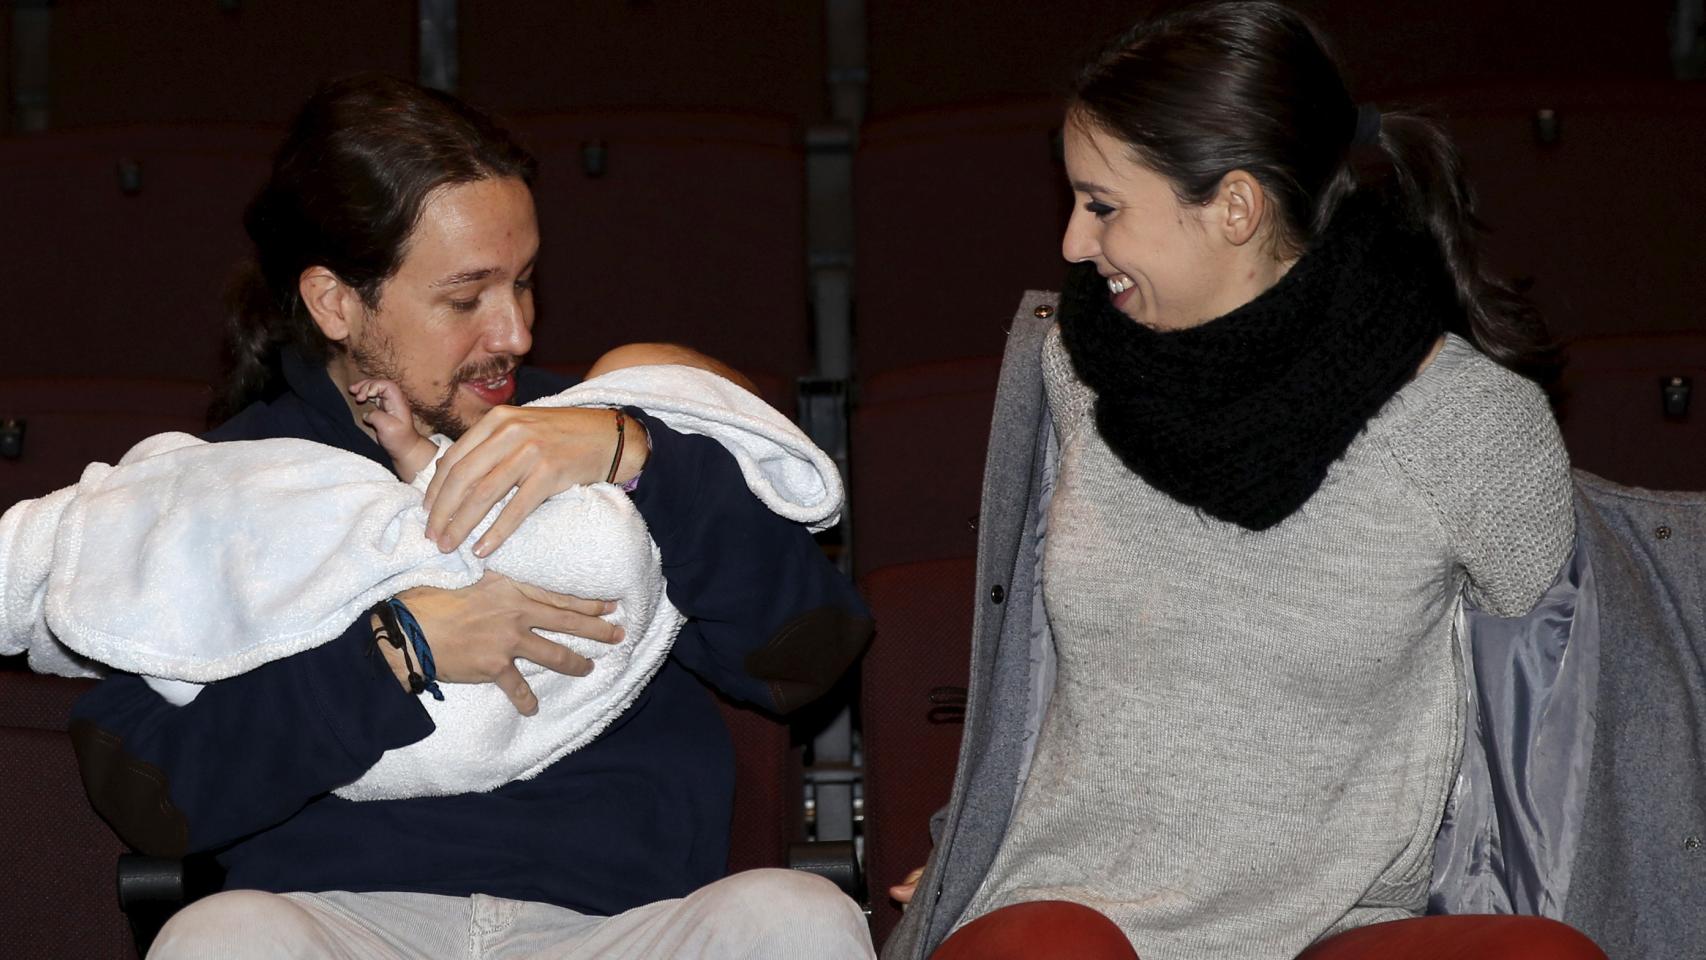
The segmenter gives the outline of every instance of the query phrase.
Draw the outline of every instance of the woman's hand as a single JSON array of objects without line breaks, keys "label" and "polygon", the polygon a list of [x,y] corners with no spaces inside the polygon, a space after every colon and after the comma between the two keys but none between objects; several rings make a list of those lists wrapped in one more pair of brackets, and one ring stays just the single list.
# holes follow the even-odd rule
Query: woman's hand
[{"label": "woman's hand", "polygon": [[[424,501],[429,513],[426,531],[442,551],[450,552],[463,542],[496,503],[514,489],[515,495],[473,549],[477,556],[489,556],[542,501],[572,486],[602,481],[607,477],[617,442],[616,410],[498,406],[491,409],[446,451],[429,486]],[[650,452],[645,430],[629,417],[625,426],[622,459],[614,479],[621,484],[638,474]]]},{"label": "woman's hand", "polygon": [[902,882],[889,888],[890,897],[903,906],[908,905],[913,898],[919,881],[925,868],[921,866],[908,873]]},{"label": "woman's hand", "polygon": [[420,624],[432,652],[439,680],[458,683],[496,682],[523,716],[535,714],[539,702],[514,662],[518,657],[569,676],[584,676],[593,669],[590,661],[532,631],[538,628],[613,644],[624,638],[620,627],[600,618],[615,607],[612,603],[558,594],[510,580],[489,570],[479,582],[458,590],[417,587],[398,595]]}]

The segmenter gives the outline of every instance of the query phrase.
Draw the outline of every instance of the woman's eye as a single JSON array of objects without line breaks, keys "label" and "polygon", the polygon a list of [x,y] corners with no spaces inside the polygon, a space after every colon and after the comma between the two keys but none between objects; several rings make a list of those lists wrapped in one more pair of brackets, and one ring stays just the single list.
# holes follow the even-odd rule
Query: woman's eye
[{"label": "woman's eye", "polygon": [[1085,210],[1091,213],[1099,219],[1104,219],[1109,215],[1113,213],[1115,208],[1105,203],[1099,201],[1091,200],[1085,204]]}]

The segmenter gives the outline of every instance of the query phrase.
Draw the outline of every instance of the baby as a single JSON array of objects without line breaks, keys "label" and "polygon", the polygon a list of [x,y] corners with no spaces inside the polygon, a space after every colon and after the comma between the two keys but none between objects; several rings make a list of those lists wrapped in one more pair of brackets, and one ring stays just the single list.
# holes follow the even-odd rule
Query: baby
[{"label": "baby", "polygon": [[394,469],[399,478],[423,489],[430,478],[420,479],[420,475],[435,463],[440,447],[434,440],[417,431],[411,410],[400,387],[390,380],[372,378],[358,381],[348,388],[357,403],[372,405],[372,409],[362,415],[362,422],[372,428],[380,445],[392,460]]},{"label": "baby", "polygon": [[[295,438],[210,444],[185,434],[161,434],[139,443],[117,465],[91,464],[78,483],[0,514],[0,654],[27,652],[34,670],[77,676],[98,675],[108,668],[139,674],[173,703],[188,703],[204,685],[335,639],[376,604],[416,585],[454,589],[477,581],[487,569],[558,593],[613,600],[626,639],[616,645],[545,633],[596,663],[588,677],[567,677],[522,660],[517,664],[541,701],[540,714],[524,719],[493,684],[444,684],[445,702],[422,698],[437,730],[418,744],[389,752],[364,777],[336,792],[352,800],[437,795],[490,789],[529,776],[592,739],[638,695],[665,658],[685,617],[667,601],[658,551],[628,495],[609,483],[572,487],[544,501],[489,558],[471,548],[502,508],[500,502],[459,548],[446,554],[424,536],[427,517],[421,493],[436,455],[436,443],[420,435],[396,385],[364,380],[353,394],[373,408],[364,414],[405,483],[364,456]],[[790,422],[746,392],[710,372],[661,365],[616,370],[535,405],[598,407],[640,406],[675,430],[711,436],[732,452],[755,496],[783,517],[817,526],[833,523],[842,495],[835,465]]]}]

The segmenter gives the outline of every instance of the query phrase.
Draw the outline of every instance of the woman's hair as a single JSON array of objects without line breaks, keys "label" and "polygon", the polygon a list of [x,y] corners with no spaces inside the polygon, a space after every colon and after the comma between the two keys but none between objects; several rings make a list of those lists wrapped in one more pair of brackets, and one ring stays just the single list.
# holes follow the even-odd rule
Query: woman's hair
[{"label": "woman's hair", "polygon": [[495,178],[517,178],[531,184],[536,161],[489,117],[447,94],[393,78],[368,75],[322,85],[298,114],[274,157],[270,177],[246,209],[243,223],[253,246],[253,259],[243,266],[228,290],[227,379],[213,412],[218,420],[281,390],[280,350],[291,346],[312,362],[325,362],[333,347],[316,326],[299,296],[299,277],[310,266],[323,266],[356,291],[370,310],[377,305],[381,285],[398,270],[425,202],[440,187]]},{"label": "woman's hair", "polygon": [[1378,132],[1366,130],[1367,145],[1358,136],[1359,110],[1322,38],[1304,16],[1275,2],[1217,0],[1187,7],[1140,23],[1114,39],[1079,72],[1068,114],[1116,137],[1133,149],[1134,159],[1168,178],[1182,201],[1197,204],[1211,200],[1225,174],[1241,169],[1256,177],[1278,209],[1276,241],[1292,253],[1307,251],[1347,196],[1362,189],[1387,190],[1400,196],[1413,217],[1436,237],[1464,311],[1447,325],[1501,364],[1533,377],[1555,370],[1555,351],[1534,308],[1515,288],[1490,275],[1478,248],[1482,231],[1458,154],[1448,134],[1435,122],[1410,112],[1382,112]]}]

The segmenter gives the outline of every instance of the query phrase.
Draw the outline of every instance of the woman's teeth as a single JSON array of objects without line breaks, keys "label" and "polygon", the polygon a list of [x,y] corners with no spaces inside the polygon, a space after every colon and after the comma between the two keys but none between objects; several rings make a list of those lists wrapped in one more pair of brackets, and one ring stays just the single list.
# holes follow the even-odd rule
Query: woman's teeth
[{"label": "woman's teeth", "polygon": [[1131,287],[1131,282],[1129,278],[1122,274],[1107,279],[1107,284],[1113,296],[1117,296],[1121,294]]}]

